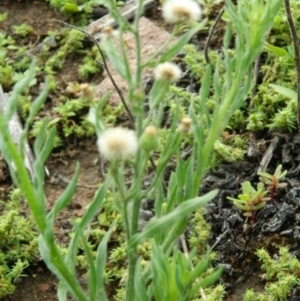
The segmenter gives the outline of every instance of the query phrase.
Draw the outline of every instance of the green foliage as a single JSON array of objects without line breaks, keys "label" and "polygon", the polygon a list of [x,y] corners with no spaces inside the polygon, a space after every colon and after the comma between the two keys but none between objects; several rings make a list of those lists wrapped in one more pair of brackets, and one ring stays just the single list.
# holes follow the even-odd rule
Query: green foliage
[{"label": "green foliage", "polygon": [[[254,132],[269,129],[282,132],[292,132],[297,127],[296,102],[292,101],[290,96],[278,90],[273,90],[274,83],[278,86],[285,87],[294,92],[297,88],[295,69],[293,48],[291,44],[290,33],[283,4],[274,19],[274,24],[268,42],[265,43],[265,52],[266,60],[261,59],[260,74],[262,77],[262,83],[258,86],[258,90],[254,95],[250,96],[252,102],[250,108],[245,108],[232,115],[229,121],[229,127],[234,132],[239,132],[246,129]],[[202,77],[205,63],[203,55],[197,51],[196,47],[189,45],[185,47],[186,56],[184,60],[190,70],[193,77],[197,80]],[[292,6],[293,18],[298,21],[300,7],[299,1],[290,1]],[[216,65],[218,53],[210,50],[209,55],[214,68]],[[223,66],[220,73],[220,80],[223,81],[225,75]],[[228,20],[226,12],[223,19]],[[213,3],[215,1],[208,1]]]},{"label": "green foliage", "polygon": [[[85,78],[102,71],[102,66],[96,61],[101,61],[100,55],[94,46],[91,50],[85,50],[83,43],[85,37],[82,33],[76,30],[70,30],[62,29],[61,31],[49,32],[49,36],[54,37],[57,44],[55,51],[49,56],[49,45],[45,42],[47,38],[43,40],[44,46],[36,54],[38,58],[38,66],[35,67],[40,79],[40,75],[44,76],[45,73],[49,75],[49,89],[54,94],[59,94],[60,102],[53,102],[54,106],[54,110],[49,114],[52,114],[52,123],[57,125],[59,130],[56,139],[56,146],[61,145],[63,138],[72,135],[80,138],[91,137],[94,133],[94,129],[85,117],[87,110],[91,103],[86,101],[85,105],[80,106],[80,101],[73,99],[68,100],[69,97],[68,92],[63,89],[61,79],[56,76],[56,72],[64,68],[67,60],[74,55],[84,56],[83,60],[78,69],[78,73]],[[16,42],[9,36],[0,31],[0,83],[6,91],[9,91],[14,83],[20,80],[26,75],[26,71],[30,63],[30,59],[28,46],[22,47],[15,46]],[[31,92],[29,88],[24,94],[19,96],[18,109],[24,121],[28,115],[31,104]],[[24,36],[31,33],[35,30],[24,24],[13,27],[15,34]],[[31,133],[34,138],[41,127],[38,117],[32,127]],[[108,118],[110,121],[118,119],[120,110],[116,110],[116,113],[111,112],[112,116]],[[31,85],[35,84],[36,78],[32,81]],[[51,96],[56,99],[56,95]],[[66,101],[70,105],[65,105]]]},{"label": "green foliage", "polygon": [[295,129],[296,129],[297,120],[297,116],[295,111],[291,110],[290,106],[278,111],[274,116],[271,123],[268,125],[271,129],[288,131],[291,132]]},{"label": "green foliage", "polygon": [[25,217],[22,211],[22,207],[23,199],[22,201],[20,190],[16,189],[10,193],[9,199],[4,201],[0,201],[0,298],[12,293],[15,288],[14,284],[18,278],[24,276],[23,271],[29,264],[39,259],[37,236],[34,223],[31,219]]},{"label": "green foliage", "polygon": [[246,152],[246,150],[239,147],[235,145],[227,145],[220,140],[222,139],[218,139],[215,143],[214,146],[215,157],[217,161],[234,162],[242,160]]},{"label": "green foliage", "polygon": [[27,35],[31,35],[34,31],[33,27],[24,23],[24,24],[17,26],[13,26],[13,30],[14,34],[23,38],[29,36]]},{"label": "green foliage", "polygon": [[[58,10],[63,13],[70,18],[73,19],[75,18],[78,22],[78,23],[82,25],[86,25],[89,18],[95,6],[100,6],[105,4],[105,0],[46,0],[49,2],[50,6]],[[123,1],[117,1],[116,3],[118,7],[119,7],[123,6],[125,2]]]},{"label": "green foliage", "polygon": [[102,59],[101,55],[100,55],[96,46],[92,47],[91,51],[87,52],[86,56],[83,58],[83,62],[79,67],[78,73],[85,79],[87,79],[92,75],[96,74],[102,70],[102,64],[101,66]]},{"label": "green foliage", "polygon": [[217,8],[215,7],[219,8],[219,6],[222,2],[222,0],[197,0],[197,2],[201,4],[204,10],[205,15],[210,15],[208,14],[213,13],[213,10]]},{"label": "green foliage", "polygon": [[[283,4],[281,8],[278,12],[275,18],[274,17],[273,33],[270,39],[271,44],[275,44],[275,43],[279,46],[285,45],[289,45],[291,43],[290,32],[288,25],[287,18],[284,6]],[[300,16],[300,5],[299,1],[295,0],[291,0],[293,1],[290,1],[291,8],[294,20],[299,20]],[[300,30],[299,27],[297,30],[299,35]]]},{"label": "green foliage", "polygon": [[262,263],[262,267],[266,272],[265,277],[268,282],[265,288],[265,293],[255,293],[252,289],[247,291],[244,297],[243,301],[267,301],[272,300],[277,301],[288,300],[289,297],[295,285],[299,286],[300,282],[299,273],[300,268],[300,264],[296,257],[288,252],[288,248],[284,247],[280,247],[279,252],[279,257],[273,260],[265,249],[259,249],[256,253]]},{"label": "green foliage", "polygon": [[254,188],[249,181],[247,181],[242,183],[242,194],[238,194],[238,198],[227,197],[227,199],[231,200],[238,208],[245,211],[244,216],[251,217],[253,216],[253,212],[264,207],[266,203],[266,202],[271,199],[265,195],[269,192],[264,188],[264,184],[260,182],[257,186],[257,189]]},{"label": "green foliage", "polygon": [[0,14],[0,22],[2,22],[6,20],[8,15],[8,13],[6,12],[2,14]]},{"label": "green foliage", "polygon": [[273,175],[270,174],[265,172],[258,172],[259,177],[260,176],[259,180],[268,186],[266,188],[269,190],[273,190],[286,187],[287,183],[280,183],[280,179],[281,181],[285,176],[287,174],[287,170],[281,172],[282,167],[281,163],[280,165],[278,165]]},{"label": "green foliage", "polygon": [[[144,188],[143,182],[149,171],[150,153],[139,149],[130,160],[109,159],[108,172],[82,218],[74,223],[74,229],[69,246],[62,251],[54,239],[53,227],[57,216],[70,202],[74,194],[79,174],[78,167],[71,182],[49,212],[46,207],[44,185],[44,164],[52,150],[57,136],[55,127],[66,136],[73,134],[83,135],[85,131],[77,127],[86,108],[85,103],[91,106],[96,134],[101,138],[106,126],[104,118],[104,105],[107,95],[94,105],[92,96],[83,102],[77,86],[73,84],[67,92],[74,95],[61,95],[59,90],[52,99],[57,104],[52,119],[34,119],[46,100],[45,94],[33,101],[28,111],[28,98],[23,102],[27,107],[23,111],[28,114],[21,150],[32,121],[35,132],[34,152],[36,157],[34,177],[31,181],[24,165],[22,153],[12,140],[7,128],[7,124],[18,103],[18,97],[28,89],[28,85],[35,77],[33,64],[28,72],[14,87],[9,99],[9,109],[0,117],[1,141],[1,150],[10,166],[13,180],[21,189],[35,220],[39,233],[39,246],[42,258],[60,281],[58,289],[58,300],[66,300],[69,295],[80,301],[107,300],[105,283],[110,280],[120,279],[126,286],[124,290],[121,283],[119,293],[123,300],[187,300],[199,298],[199,290],[212,284],[221,274],[221,268],[215,270],[209,265],[215,254],[203,252],[208,229],[195,227],[196,232],[191,237],[191,243],[201,243],[185,255],[179,250],[177,241],[189,224],[191,214],[204,206],[218,194],[215,190],[199,197],[199,188],[203,178],[213,161],[213,152],[232,115],[241,122],[252,83],[253,63],[262,52],[265,39],[271,29],[274,17],[281,4],[280,0],[260,1],[238,1],[237,7],[230,1],[226,1],[227,26],[221,55],[212,55],[213,66],[207,65],[201,56],[195,58],[195,49],[186,49],[189,57],[186,61],[201,87],[199,93],[191,93],[175,87],[170,88],[169,83],[156,79],[148,95],[149,109],[144,111],[144,97],[135,97],[143,86],[143,72],[145,68],[170,61],[194,35],[204,28],[205,22],[195,24],[173,43],[164,44],[148,62],[142,63],[138,20],[144,11],[141,6],[136,10],[136,23],[130,24],[120,15],[116,1],[104,1],[122,31],[124,27],[133,33],[136,43],[137,53],[135,74],[131,74],[129,59],[119,51],[110,38],[104,39],[101,45],[112,64],[127,83],[129,93],[126,102],[134,114],[135,137],[137,145],[145,130],[149,125],[161,126],[164,109],[168,108],[169,118],[167,126],[157,132],[164,132],[164,148],[156,150],[157,165],[153,172],[150,185]],[[39,69],[54,77],[57,70],[63,68],[66,56],[82,52],[84,36],[72,31],[60,37],[60,44],[53,58],[39,58],[46,66]],[[267,190],[263,190],[261,182],[256,189],[247,182],[241,198],[233,200],[250,213],[266,201]],[[74,17],[89,2],[59,1],[53,0],[49,3]],[[153,217],[142,230],[138,227],[142,201],[149,198],[154,200]],[[87,277],[88,288],[82,287],[76,277],[76,265],[88,268]],[[181,155],[182,145],[191,145],[191,154],[187,160],[183,160]],[[215,300],[222,298],[223,288],[219,286],[209,292]],[[80,69],[84,77],[92,70],[93,64],[86,59],[86,68]],[[189,128],[182,129],[182,116],[189,120]],[[243,148],[243,139],[232,140],[236,147]],[[197,212],[193,218],[204,226],[201,214]],[[175,25],[173,37],[183,25]],[[168,183],[164,183],[164,174],[170,174]],[[169,173],[171,159],[176,167]],[[196,64],[203,64],[203,69],[196,68]],[[201,239],[196,240],[196,235],[204,235]],[[108,242],[114,243],[113,248],[109,248]],[[96,224],[92,225],[100,211]],[[232,46],[233,34],[236,42]],[[110,269],[112,263],[117,269]],[[97,221],[103,228],[97,227]],[[117,234],[123,237],[116,239]]]},{"label": "green foliage", "polygon": [[204,288],[205,300],[204,298],[198,299],[200,298],[193,299],[190,301],[220,301],[224,300],[226,293],[225,287],[221,284],[219,284],[214,287]]},{"label": "green foliage", "polygon": [[[273,175],[266,172],[260,172],[258,173],[260,181],[257,185],[257,189],[254,188],[249,181],[243,182],[242,185],[242,194],[238,194],[238,198],[227,197],[227,199],[231,200],[238,208],[245,211],[244,216],[253,217],[254,211],[258,210],[264,207],[267,201],[271,200],[272,201],[274,200],[274,196],[275,190],[281,188],[285,187],[288,183],[279,183],[285,177],[287,170],[281,172],[282,165],[278,165]],[[269,194],[269,196],[265,195]]]},{"label": "green foliage", "polygon": [[5,64],[3,67],[3,65],[1,66],[0,64],[0,83],[3,87],[5,89],[9,89],[13,83],[13,68],[11,65]]},{"label": "green foliage", "polygon": [[[189,44],[184,46],[184,50],[185,54],[183,60],[187,65],[191,72],[191,76],[197,80],[201,79],[204,75],[205,70],[204,66],[206,65],[205,59],[203,53],[199,52],[195,45]],[[217,54],[216,52],[209,52],[212,53],[214,58],[214,63],[216,62]]]},{"label": "green foliage", "polygon": [[[58,137],[65,137],[74,136],[80,138],[93,136],[95,132],[93,127],[88,120],[84,117],[77,117],[84,115],[84,109],[87,113],[87,110],[90,106],[90,102],[86,101],[81,98],[74,99],[70,99],[62,97],[59,105],[53,108],[54,115],[52,120],[48,123],[48,129],[50,129],[54,126],[56,126],[58,130],[58,135],[55,146],[60,146],[62,140]],[[36,137],[38,135],[43,124],[42,120],[37,119],[33,124],[32,129],[30,133],[32,137]]]}]

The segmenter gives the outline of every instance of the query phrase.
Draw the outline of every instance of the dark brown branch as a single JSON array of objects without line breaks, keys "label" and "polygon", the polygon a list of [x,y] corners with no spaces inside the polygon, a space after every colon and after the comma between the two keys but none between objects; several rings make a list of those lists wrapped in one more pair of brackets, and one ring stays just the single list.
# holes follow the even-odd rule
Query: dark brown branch
[{"label": "dark brown branch", "polygon": [[290,4],[290,0],[284,0],[286,13],[292,39],[294,48],[295,56],[294,60],[295,60],[296,71],[297,81],[297,114],[298,130],[300,133],[300,55],[299,40],[296,29],[291,12]]},{"label": "dark brown branch", "polygon": [[208,51],[212,37],[217,26],[220,21],[225,9],[225,7],[224,9],[225,4],[221,10],[220,10],[218,15],[215,21],[215,22],[210,29],[208,35],[206,43],[204,49],[204,56],[207,64],[210,64],[210,59],[208,53]]},{"label": "dark brown branch", "polygon": [[[53,19],[53,20],[63,24],[64,25],[68,27],[73,28],[83,33],[93,41],[97,48],[100,54],[103,61],[103,65],[114,87],[117,92],[126,111],[129,116],[131,123],[133,128],[135,128],[135,120],[125,100],[121,91],[114,80],[113,76],[111,74],[107,65],[106,60],[104,54],[97,41],[93,36],[84,30],[81,29],[73,25],[67,23],[63,21],[55,19]],[[149,159],[153,169],[156,170],[156,166],[154,161],[152,157],[149,158]],[[164,184],[163,182],[164,186],[165,188],[165,182]]]},{"label": "dark brown branch", "polygon": [[122,93],[111,74],[106,62],[105,56],[96,39],[90,34],[84,30],[81,29],[73,25],[67,23],[63,21],[55,19],[53,19],[53,20],[63,24],[64,25],[70,27],[79,31],[83,33],[93,41],[97,48],[100,54],[103,61],[103,65],[115,89],[118,94],[123,105],[131,121],[133,127],[135,127],[135,120],[128,106]]}]

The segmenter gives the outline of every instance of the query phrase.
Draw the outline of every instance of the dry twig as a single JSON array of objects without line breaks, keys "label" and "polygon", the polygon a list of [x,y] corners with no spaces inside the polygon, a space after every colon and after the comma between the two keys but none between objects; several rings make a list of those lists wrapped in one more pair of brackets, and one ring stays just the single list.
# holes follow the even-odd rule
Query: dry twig
[{"label": "dry twig", "polygon": [[121,91],[115,81],[108,67],[105,56],[96,39],[90,34],[86,31],[75,26],[67,23],[63,21],[55,19],[52,19],[66,26],[77,30],[83,33],[89,38],[91,39],[96,46],[100,54],[103,61],[103,64],[104,68],[108,75],[115,89],[118,94],[123,105],[130,119],[132,124],[134,125],[135,120],[129,108]]},{"label": "dry twig", "polygon": [[[105,56],[99,44],[95,38],[90,34],[86,31],[79,28],[73,25],[67,23],[63,21],[55,19],[52,19],[66,26],[77,30],[83,33],[89,38],[91,39],[96,46],[100,54],[103,61],[103,65],[114,87],[117,92],[124,107],[126,111],[129,116],[132,127],[135,128],[135,120],[132,113],[128,106],[122,93],[115,81],[109,69],[106,61]],[[154,161],[152,157],[149,158],[152,167],[155,171],[156,170],[156,166]],[[163,182],[164,188],[166,188],[166,185],[164,181]]]},{"label": "dry twig", "polygon": [[204,56],[207,64],[211,64],[210,59],[208,53],[208,51],[212,37],[217,26],[220,21],[225,9],[224,6],[219,12],[219,13],[215,21],[215,22],[211,28],[210,28],[207,39],[204,49]]},{"label": "dry twig", "polygon": [[262,159],[259,167],[258,172],[265,172],[273,155],[274,151],[276,148],[280,140],[280,137],[276,136],[272,141],[264,155]]}]

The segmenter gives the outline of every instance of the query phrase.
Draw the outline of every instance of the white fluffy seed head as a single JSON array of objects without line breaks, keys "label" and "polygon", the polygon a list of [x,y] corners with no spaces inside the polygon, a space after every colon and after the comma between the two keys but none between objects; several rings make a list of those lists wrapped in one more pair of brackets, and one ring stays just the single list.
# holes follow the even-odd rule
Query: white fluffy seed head
[{"label": "white fluffy seed head", "polygon": [[197,21],[201,18],[202,12],[201,8],[200,7],[196,1],[192,0],[167,0],[163,5],[162,10],[163,16],[166,22],[172,24],[176,23],[185,22],[189,23]]},{"label": "white fluffy seed head", "polygon": [[98,137],[97,145],[100,153],[105,158],[109,160],[124,160],[128,159],[132,157],[137,153],[138,147],[138,141],[136,135],[134,131],[125,128],[118,127],[114,128],[109,128],[103,131]]},{"label": "white fluffy seed head", "polygon": [[181,70],[176,64],[168,62],[167,62],[159,64],[157,67],[156,67],[154,72],[155,78],[156,80],[160,80],[170,82],[170,83],[178,81],[181,77],[182,73]]}]

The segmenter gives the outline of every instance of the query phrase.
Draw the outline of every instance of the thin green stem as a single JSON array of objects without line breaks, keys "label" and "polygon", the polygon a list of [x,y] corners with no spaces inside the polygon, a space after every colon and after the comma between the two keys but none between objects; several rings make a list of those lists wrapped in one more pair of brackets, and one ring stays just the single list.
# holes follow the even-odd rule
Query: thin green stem
[{"label": "thin green stem", "polygon": [[127,54],[125,47],[125,44],[123,34],[124,29],[121,29],[120,32],[119,37],[121,52],[122,57],[124,66],[125,66],[126,74],[126,80],[129,86],[132,86],[133,81],[132,80],[132,73],[130,67],[130,65]]},{"label": "thin green stem", "polygon": [[[132,201],[134,205],[131,207],[132,211],[131,230],[131,237],[138,232],[138,225],[140,209],[142,200],[144,195],[142,192],[142,177],[146,168],[147,168],[147,163],[149,158],[149,154],[144,154],[141,152],[139,152],[136,162],[140,162],[139,167],[136,171],[135,178],[134,189],[137,193],[135,197]],[[138,259],[136,247],[130,251],[129,256],[128,278],[126,294],[126,301],[134,300],[135,289],[134,284],[136,265]]]},{"label": "thin green stem", "polygon": [[117,188],[121,198],[122,216],[124,222],[126,237],[127,240],[129,240],[131,236],[128,218],[128,211],[127,213],[128,207],[127,209],[126,195],[124,187],[124,181],[121,180],[117,161],[112,161],[111,164],[111,172],[112,176]]},{"label": "thin green stem", "polygon": [[135,40],[136,52],[136,88],[140,88],[142,84],[142,67],[141,48],[141,41],[140,37],[139,24],[140,18],[142,14],[143,10],[143,0],[140,0],[138,6],[135,16],[134,29]]},{"label": "thin green stem", "polygon": [[136,248],[135,246],[134,250],[130,251],[129,258],[128,277],[128,279],[126,289],[126,295],[125,300],[128,301],[134,301],[135,299],[135,288],[134,284],[135,276],[135,270],[138,257],[137,256],[136,252]]}]

